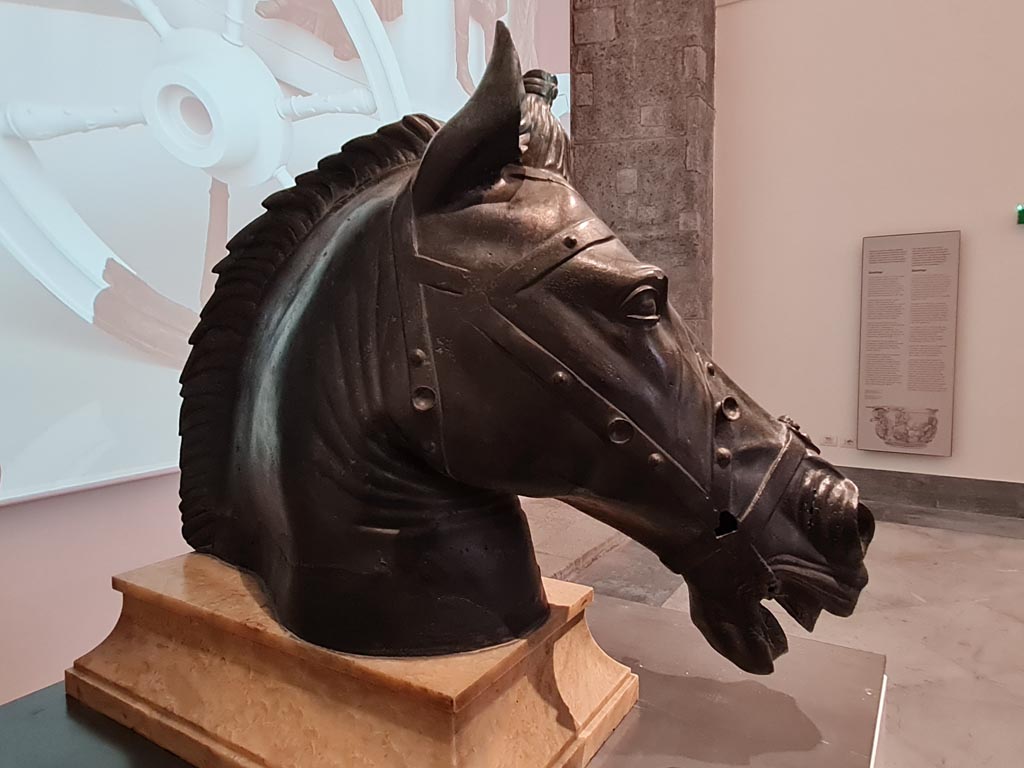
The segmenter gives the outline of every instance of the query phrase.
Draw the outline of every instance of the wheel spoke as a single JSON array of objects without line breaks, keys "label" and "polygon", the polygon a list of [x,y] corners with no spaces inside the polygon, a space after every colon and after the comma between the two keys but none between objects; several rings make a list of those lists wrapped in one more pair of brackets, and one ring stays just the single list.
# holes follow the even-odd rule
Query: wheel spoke
[{"label": "wheel spoke", "polygon": [[226,244],[228,237],[230,191],[228,185],[215,177],[211,177],[211,184],[209,194],[209,208],[203,277],[200,292],[200,305],[205,305],[214,290],[217,277],[212,268],[227,255]]},{"label": "wheel spoke", "polygon": [[155,4],[152,0],[123,0],[127,3],[135,7],[143,18],[155,31],[162,38],[174,30],[162,12]]},{"label": "wheel spoke", "polygon": [[0,122],[0,135],[12,136],[26,141],[45,140],[75,133],[82,133],[111,127],[122,128],[143,123],[145,118],[138,107],[113,106],[103,107],[63,107],[55,105],[24,102],[12,102],[2,106],[2,118]]},{"label": "wheel spoke", "polygon": [[295,180],[284,166],[281,166],[274,172],[273,177],[281,186],[283,188],[287,188],[295,186]]},{"label": "wheel spoke", "polygon": [[380,17],[369,0],[331,0],[338,11],[360,57],[361,64],[375,101],[377,117],[384,122],[392,122],[411,112],[410,103],[400,68],[389,38]]},{"label": "wheel spoke", "polygon": [[282,98],[278,104],[278,111],[284,118],[295,121],[302,120],[319,115],[333,113],[370,115],[376,111],[376,104],[372,94],[367,88],[357,87],[344,92],[325,94],[315,94]]},{"label": "wheel spoke", "polygon": [[226,0],[224,15],[225,24],[222,36],[226,41],[234,45],[239,46],[243,46],[242,35],[244,24],[244,18],[243,14],[245,5],[245,0]]}]

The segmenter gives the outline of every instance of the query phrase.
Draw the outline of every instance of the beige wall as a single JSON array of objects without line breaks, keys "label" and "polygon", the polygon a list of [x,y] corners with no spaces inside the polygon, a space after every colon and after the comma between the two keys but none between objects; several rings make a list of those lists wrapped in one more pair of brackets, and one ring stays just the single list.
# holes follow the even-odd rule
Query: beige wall
[{"label": "beige wall", "polygon": [[120,607],[120,596],[110,588],[111,575],[185,552],[177,509],[177,474],[173,474],[23,503],[0,508],[0,704],[62,679],[64,668],[103,639],[115,623]]},{"label": "beige wall", "polygon": [[747,0],[719,7],[715,179],[714,336],[716,357],[741,385],[773,412],[793,414],[816,438],[828,433],[842,437],[855,435],[858,352],[860,249],[864,235],[963,229],[953,458],[941,459],[840,449],[826,451],[830,459],[845,465],[1024,482],[1024,407],[1018,402],[1024,375],[1024,228],[1015,225],[1015,208],[1024,196],[1024,3],[1014,0]]}]

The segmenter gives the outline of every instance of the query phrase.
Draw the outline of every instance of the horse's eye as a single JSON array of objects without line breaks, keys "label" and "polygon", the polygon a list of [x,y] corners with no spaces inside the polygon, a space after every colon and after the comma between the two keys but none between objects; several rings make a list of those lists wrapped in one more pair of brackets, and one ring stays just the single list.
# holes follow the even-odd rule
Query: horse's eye
[{"label": "horse's eye", "polygon": [[661,317],[662,305],[662,297],[658,290],[653,286],[646,284],[634,289],[622,304],[621,309],[623,319],[629,323],[646,327],[651,327],[657,324]]}]

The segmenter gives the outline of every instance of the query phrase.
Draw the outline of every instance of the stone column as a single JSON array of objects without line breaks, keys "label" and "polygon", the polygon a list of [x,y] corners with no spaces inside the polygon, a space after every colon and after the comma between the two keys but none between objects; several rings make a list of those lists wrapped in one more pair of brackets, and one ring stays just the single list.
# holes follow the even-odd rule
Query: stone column
[{"label": "stone column", "polygon": [[576,185],[596,211],[618,234],[639,259],[661,266],[668,275],[673,303],[709,349],[711,342],[712,266],[712,165],[713,161],[715,0],[572,0],[571,57],[573,169]]}]

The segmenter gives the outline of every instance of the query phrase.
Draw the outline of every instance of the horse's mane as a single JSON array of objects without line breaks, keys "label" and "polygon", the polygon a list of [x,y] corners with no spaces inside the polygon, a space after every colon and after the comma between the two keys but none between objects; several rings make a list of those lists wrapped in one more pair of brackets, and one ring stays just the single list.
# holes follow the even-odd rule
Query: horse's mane
[{"label": "horse's mane", "polygon": [[180,379],[183,402],[179,423],[181,480],[180,489],[183,537],[197,551],[214,551],[220,531],[232,515],[228,491],[228,470],[242,369],[252,332],[275,279],[295,251],[324,216],[398,169],[419,161],[442,123],[419,114],[381,128],[375,134],[348,141],[339,152],[320,161],[316,169],[298,176],[294,187],[275,193],[262,202],[266,212],[242,229],[227,245],[228,255],[212,269],[218,276],[214,292],[200,314],[200,322],[189,339],[192,348]]}]

